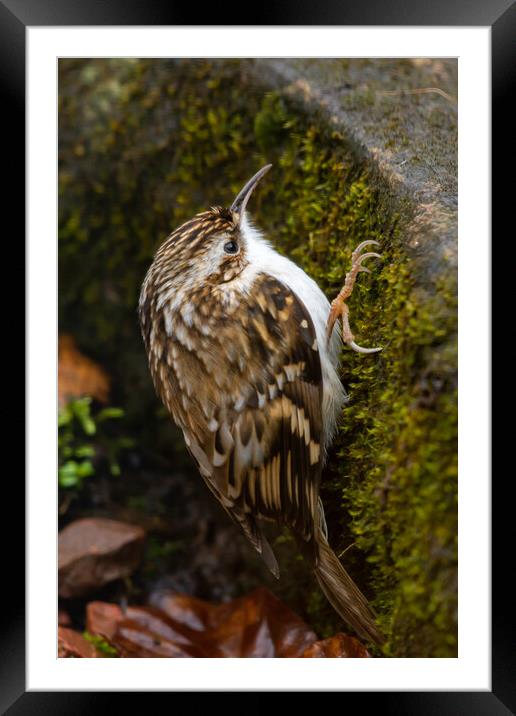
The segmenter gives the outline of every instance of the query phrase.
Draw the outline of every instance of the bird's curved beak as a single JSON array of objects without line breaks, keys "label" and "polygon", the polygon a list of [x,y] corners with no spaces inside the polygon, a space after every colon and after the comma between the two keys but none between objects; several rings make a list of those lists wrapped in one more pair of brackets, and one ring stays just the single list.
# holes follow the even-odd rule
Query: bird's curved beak
[{"label": "bird's curved beak", "polygon": [[236,213],[237,221],[240,222],[244,213],[248,201],[254,189],[263,176],[265,175],[272,166],[272,164],[267,164],[256,173],[245,185],[238,194],[230,207],[230,211],[235,215]]}]

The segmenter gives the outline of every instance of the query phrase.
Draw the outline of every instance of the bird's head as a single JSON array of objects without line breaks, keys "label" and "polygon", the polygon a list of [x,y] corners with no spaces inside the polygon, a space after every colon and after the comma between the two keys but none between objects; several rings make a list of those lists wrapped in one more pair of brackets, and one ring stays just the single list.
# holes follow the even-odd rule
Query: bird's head
[{"label": "bird's head", "polygon": [[244,186],[229,208],[214,207],[198,214],[180,226],[171,234],[158,251],[155,258],[154,265],[170,278],[174,277],[190,284],[218,284],[230,281],[237,277],[248,263],[246,252],[246,229],[245,212],[250,196],[260,180],[273,165],[268,164],[258,171]]}]

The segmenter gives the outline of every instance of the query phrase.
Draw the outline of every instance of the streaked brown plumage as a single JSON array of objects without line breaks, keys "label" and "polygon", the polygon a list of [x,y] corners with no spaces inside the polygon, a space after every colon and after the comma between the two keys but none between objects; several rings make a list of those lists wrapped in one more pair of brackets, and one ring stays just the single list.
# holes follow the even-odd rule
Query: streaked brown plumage
[{"label": "streaked brown plumage", "polygon": [[208,487],[261,555],[272,572],[279,577],[278,563],[259,525],[262,519],[289,526],[305,556],[310,560],[323,591],[337,611],[365,639],[381,642],[370,607],[329,546],[319,488],[325,451],[333,432],[335,420],[345,397],[335,370],[339,338],[332,325],[340,314],[343,318],[345,340],[359,351],[349,329],[345,302],[361,264],[360,249],[354,256],[354,275],[331,308],[317,286],[299,268],[272,250],[247,221],[245,208],[252,191],[270,165],[266,166],[246,184],[229,210],[216,207],[201,213],[178,228],[160,247],[143,283],[139,306],[140,323],[155,389],[177,425],[182,429],[186,445]]}]

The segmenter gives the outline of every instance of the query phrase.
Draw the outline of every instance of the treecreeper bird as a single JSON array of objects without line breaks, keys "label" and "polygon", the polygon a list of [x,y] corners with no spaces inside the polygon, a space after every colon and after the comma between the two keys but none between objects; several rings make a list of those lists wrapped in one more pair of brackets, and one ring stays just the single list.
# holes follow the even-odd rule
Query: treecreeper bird
[{"label": "treecreeper bird", "polygon": [[159,248],[142,285],[139,306],[139,319],[155,390],[184,435],[185,443],[207,486],[239,526],[275,576],[279,577],[278,563],[260,525],[263,520],[289,526],[305,558],[309,560],[324,594],[342,618],[365,640],[379,643],[383,640],[369,604],[329,546],[323,506],[319,494],[322,465],[346,397],[338,372],[341,336],[334,326],[341,317],[343,341],[356,351],[370,353],[381,348],[363,349],[354,342],[346,303],[358,273],[367,270],[362,261],[380,254],[362,251],[377,241],[363,241],[353,253],[351,270],[347,273],[342,291],[330,305],[320,288],[301,268],[275,251],[249,220],[245,209],[253,189],[272,165],[265,166],[247,182],[229,208],[214,207],[195,216],[176,229]]}]

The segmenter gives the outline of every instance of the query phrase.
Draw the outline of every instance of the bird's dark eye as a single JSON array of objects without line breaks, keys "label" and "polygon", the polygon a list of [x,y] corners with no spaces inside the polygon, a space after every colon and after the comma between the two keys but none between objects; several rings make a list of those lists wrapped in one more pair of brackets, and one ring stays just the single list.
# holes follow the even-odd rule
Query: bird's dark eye
[{"label": "bird's dark eye", "polygon": [[239,247],[236,241],[232,240],[230,240],[224,244],[224,251],[229,254],[237,254],[239,251]]}]

